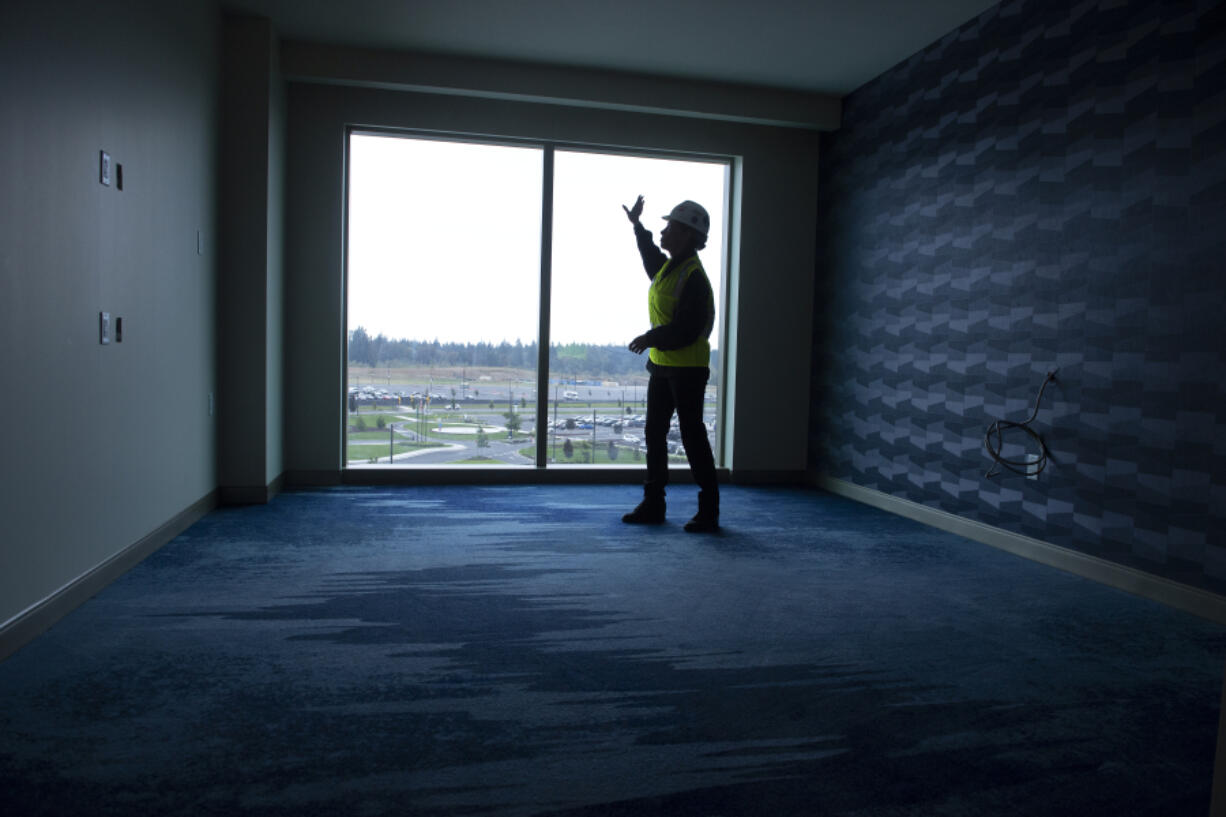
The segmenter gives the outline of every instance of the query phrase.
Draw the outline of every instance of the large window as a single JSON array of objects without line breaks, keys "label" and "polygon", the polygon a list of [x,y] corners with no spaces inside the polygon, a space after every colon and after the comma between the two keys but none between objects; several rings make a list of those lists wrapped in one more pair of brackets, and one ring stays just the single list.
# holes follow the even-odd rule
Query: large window
[{"label": "large window", "polygon": [[[646,359],[627,350],[627,341],[649,328],[646,306],[647,278],[622,206],[645,196],[643,224],[658,235],[664,213],[683,198],[701,202],[712,215],[712,230],[701,256],[719,302],[724,276],[728,163],[572,150],[546,145],[512,145],[356,132],[350,135],[348,191],[346,459],[349,467],[586,464],[642,465]],[[705,419],[715,446],[722,319],[712,333],[712,372]],[[678,464],[685,462],[678,435],[668,443]],[[540,355],[543,334],[549,354]],[[552,250],[542,258],[542,242]]]},{"label": "large window", "polygon": [[[719,299],[724,263],[724,205],[727,195],[727,164],[602,153],[556,150],[553,187],[550,356],[549,461],[560,463],[642,463],[647,359],[626,349],[629,340],[650,328],[645,295],[650,282],[636,247],[633,230],[622,209],[643,194],[646,203],[641,221],[657,238],[665,223],[661,216],[686,198],[704,204],[713,218],[707,245],[700,253],[716,297],[717,323],[712,333],[712,377],[707,390],[705,422],[718,460],[716,420],[719,347],[722,325]],[[674,460],[685,462],[678,428],[670,429],[669,446]]]},{"label": "large window", "polygon": [[348,373],[346,455],[348,465],[495,463],[532,465],[533,409],[536,395],[543,149],[353,133],[350,138],[348,214]]}]

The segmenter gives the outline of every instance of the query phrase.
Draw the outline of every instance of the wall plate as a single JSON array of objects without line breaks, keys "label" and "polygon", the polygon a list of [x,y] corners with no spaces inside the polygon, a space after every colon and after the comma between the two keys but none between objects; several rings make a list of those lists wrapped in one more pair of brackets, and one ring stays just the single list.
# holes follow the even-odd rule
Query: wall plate
[{"label": "wall plate", "polygon": [[100,183],[106,186],[110,186],[111,182],[111,156],[105,151],[100,151]]},{"label": "wall plate", "polygon": [[1028,479],[1037,480],[1039,473],[1039,464],[1041,457],[1037,454],[1026,454],[1026,475]]},{"label": "wall plate", "polygon": [[99,312],[99,320],[100,344],[105,345],[110,344],[110,314],[107,312]]}]

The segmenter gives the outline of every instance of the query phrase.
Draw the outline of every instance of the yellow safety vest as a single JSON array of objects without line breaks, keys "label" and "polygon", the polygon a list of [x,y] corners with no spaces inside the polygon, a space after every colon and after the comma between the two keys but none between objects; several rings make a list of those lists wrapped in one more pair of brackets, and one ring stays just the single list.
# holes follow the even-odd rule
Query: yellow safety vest
[{"label": "yellow safety vest", "polygon": [[[701,263],[695,254],[677,267],[670,269],[671,259],[664,264],[652,280],[648,295],[649,318],[653,328],[670,323],[684,286],[694,272],[699,271],[703,273]],[[710,347],[709,336],[714,320],[713,294],[708,288],[708,320],[704,330],[694,342],[680,349],[660,350],[653,347],[649,350],[649,359],[655,364],[664,366],[705,367],[709,365]]]}]

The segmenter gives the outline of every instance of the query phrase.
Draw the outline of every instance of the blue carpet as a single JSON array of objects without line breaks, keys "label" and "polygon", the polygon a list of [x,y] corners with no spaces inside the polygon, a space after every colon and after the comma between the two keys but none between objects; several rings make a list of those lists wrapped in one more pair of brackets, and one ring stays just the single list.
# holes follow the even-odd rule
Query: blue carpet
[{"label": "blue carpet", "polygon": [[634,488],[600,486],[330,488],[281,494],[269,505],[215,511],[0,666],[0,815],[330,814],[463,815],[843,815],[853,817],[908,815],[1203,815],[1208,809],[1226,633],[1217,625],[837,497],[798,489],[726,487],[720,536],[692,536],[679,527],[693,511],[692,488],[678,487],[670,498],[676,520],[660,528],[625,526],[619,516],[637,501]]}]

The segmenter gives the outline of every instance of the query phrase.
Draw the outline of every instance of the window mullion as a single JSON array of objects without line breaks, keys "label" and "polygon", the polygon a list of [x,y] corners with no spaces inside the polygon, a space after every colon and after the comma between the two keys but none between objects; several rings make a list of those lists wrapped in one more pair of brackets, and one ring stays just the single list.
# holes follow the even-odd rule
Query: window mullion
[{"label": "window mullion", "polygon": [[552,261],[553,191],[554,146],[548,143],[544,148],[542,173],[539,318],[538,343],[537,392],[535,425],[536,431],[536,468],[546,468],[548,445],[547,422],[549,398],[550,316]]}]

